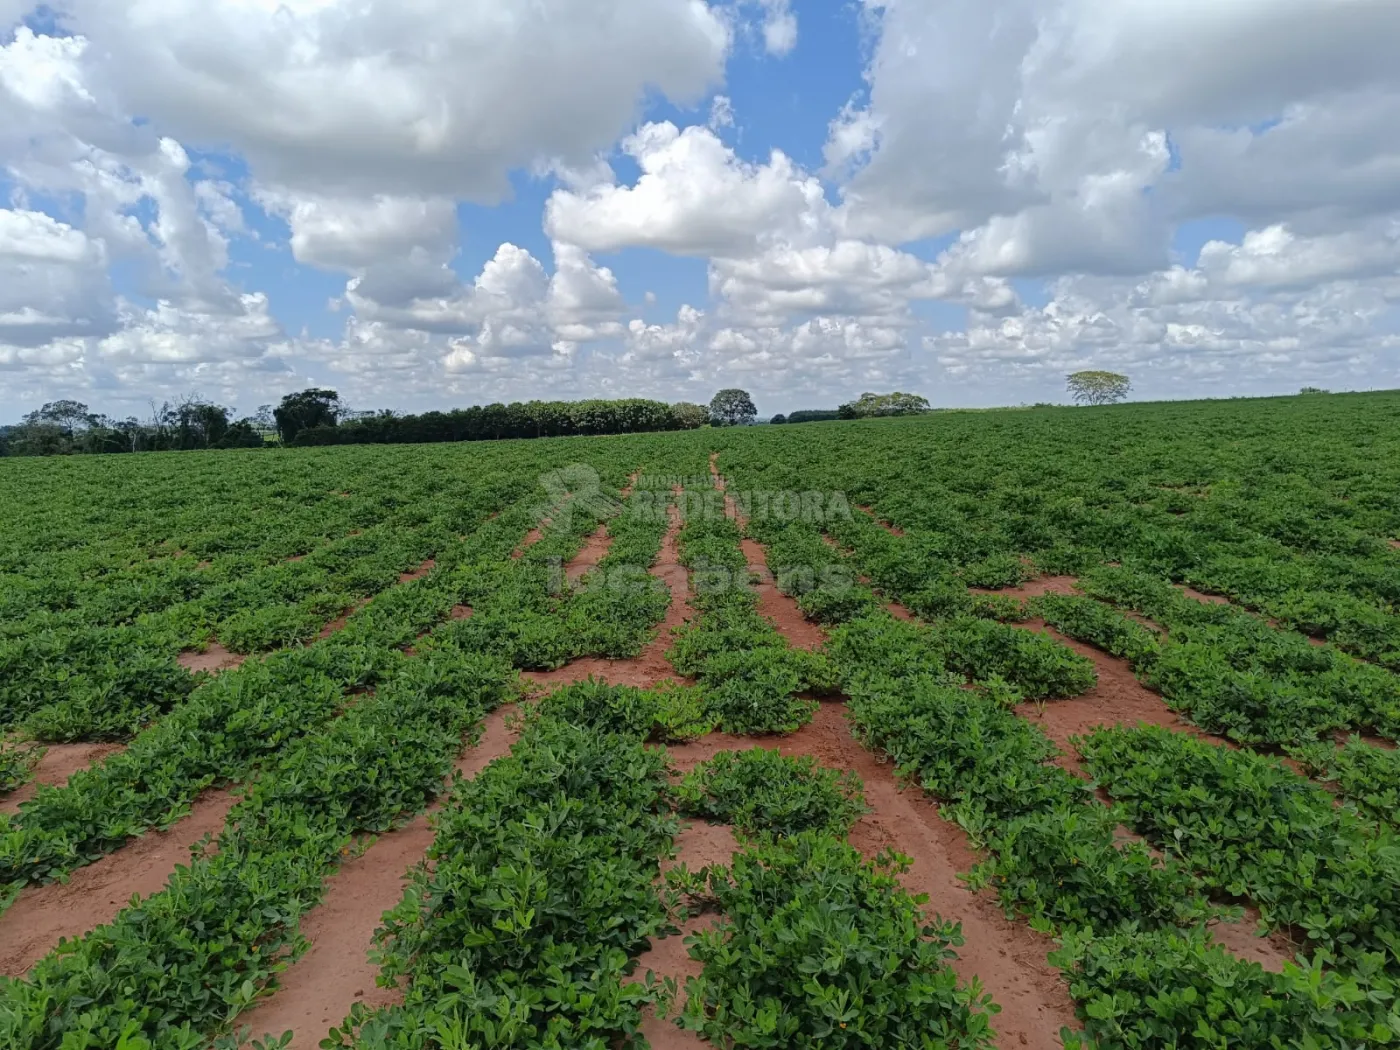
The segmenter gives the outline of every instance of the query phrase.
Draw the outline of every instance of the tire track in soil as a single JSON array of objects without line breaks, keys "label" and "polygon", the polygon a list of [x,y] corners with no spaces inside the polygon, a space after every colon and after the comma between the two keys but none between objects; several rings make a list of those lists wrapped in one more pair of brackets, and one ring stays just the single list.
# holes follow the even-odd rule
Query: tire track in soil
[{"label": "tire track in soil", "polygon": [[71,775],[126,749],[126,745],[114,743],[55,743],[39,745],[46,749],[34,768],[32,779],[0,800],[0,814],[12,816],[18,813],[21,804],[33,798],[40,786],[59,786],[65,784]]},{"label": "tire track in soil", "polygon": [[[823,646],[827,640],[825,630],[805,618],[796,600],[778,590],[774,575],[768,567],[764,547],[754,539],[741,538],[741,550],[745,557],[753,588],[759,599],[759,612],[775,626],[792,647],[810,650]],[[733,500],[727,493],[727,482],[719,472],[717,464],[719,452],[710,455],[709,468],[715,489],[725,494],[725,512],[743,531],[747,520],[740,516]]]},{"label": "tire track in soil", "polygon": [[689,601],[689,576],[679,557],[678,535],[682,526],[679,509],[672,503],[668,507],[668,527],[655,563],[648,572],[665,583],[672,598],[657,634],[637,658],[615,660],[597,657],[580,658],[552,671],[526,671],[521,673],[522,680],[532,684],[532,693],[537,694],[594,677],[612,685],[652,688],[667,679],[690,682],[676,673],[664,655],[671,645],[672,631],[694,616]]},{"label": "tire track in soil", "polygon": [[912,868],[900,878],[908,893],[929,895],[923,911],[961,923],[966,941],[950,964],[964,984],[977,977],[1003,1010],[992,1019],[998,1047],[1057,1050],[1061,1027],[1079,1028],[1067,985],[1045,957],[1056,947],[1052,940],[1035,932],[1026,924],[1007,919],[992,892],[973,893],[956,876],[979,861],[960,829],[940,817],[935,806],[917,786],[904,791],[895,779],[893,767],[856,740],[844,715],[844,703],[825,700],[811,723],[790,736],[759,739],[715,733],[697,741],[668,748],[675,766],[685,773],[720,751],[772,747],[786,755],[810,756],[827,768],[855,771],[862,779],[870,811],[854,826],[847,840],[869,859],[890,846],[913,859]]},{"label": "tire track in soil", "polygon": [[149,830],[118,850],[74,871],[66,882],[26,887],[12,906],[0,916],[0,975],[20,977],[64,939],[73,939],[110,922],[131,903],[133,896],[145,897],[162,890],[177,866],[190,864],[190,848],[206,835],[218,835],[237,798],[228,789],[206,791],[195,801],[189,814],[166,831]]},{"label": "tire track in soil", "polygon": [[[253,1038],[293,1031],[292,1048],[311,1050],[348,1016],[355,1001],[373,1009],[402,1002],[401,989],[377,987],[378,968],[367,955],[384,913],[399,904],[407,875],[426,855],[436,832],[431,817],[441,809],[441,800],[405,826],[383,834],[361,854],[345,861],[325,882],[326,891],[320,903],[303,917],[299,930],[310,943],[310,948],[278,977],[278,988],[233,1022],[237,1029],[251,1028]],[[468,778],[474,777],[492,761],[508,753],[515,736],[506,725],[516,706],[506,705],[487,715],[479,742],[466,750],[453,769]]]}]

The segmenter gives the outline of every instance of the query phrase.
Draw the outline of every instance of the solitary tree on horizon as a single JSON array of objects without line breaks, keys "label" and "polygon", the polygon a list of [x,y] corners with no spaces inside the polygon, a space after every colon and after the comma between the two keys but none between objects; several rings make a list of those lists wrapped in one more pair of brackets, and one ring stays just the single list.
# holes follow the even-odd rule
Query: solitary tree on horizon
[{"label": "solitary tree on horizon", "polygon": [[1075,402],[1082,405],[1101,405],[1117,403],[1123,400],[1131,389],[1131,383],[1128,376],[1106,371],[1086,370],[1067,375],[1067,386]]},{"label": "solitary tree on horizon", "polygon": [[710,414],[712,422],[718,426],[748,425],[755,422],[757,415],[757,409],[750,395],[746,391],[735,388],[722,389],[715,395],[710,404]]}]

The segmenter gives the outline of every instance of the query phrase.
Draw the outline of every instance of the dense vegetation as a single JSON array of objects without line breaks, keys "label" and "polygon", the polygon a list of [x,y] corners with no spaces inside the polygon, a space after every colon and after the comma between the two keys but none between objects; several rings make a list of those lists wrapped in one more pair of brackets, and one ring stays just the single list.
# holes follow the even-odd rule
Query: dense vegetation
[{"label": "dense vegetation", "polygon": [[[742,427],[522,442],[5,460],[0,475],[0,794],[30,780],[45,746],[112,740],[126,747],[0,817],[0,905],[24,887],[53,882],[182,817],[209,788],[240,789],[225,829],[158,891],[0,984],[0,1045],[25,1050],[191,1050],[237,1042],[240,1013],[277,989],[277,974],[303,950],[301,923],[361,844],[438,804],[435,843],[376,937],[380,976],[404,992],[393,1006],[351,1009],[327,1044],[360,1050],[637,1045],[647,1011],[663,1012],[720,1047],[990,1046],[998,1005],[954,964],[964,939],[956,914],[926,914],[909,862],[856,834],[881,796],[822,747],[793,756],[794,742],[830,732],[836,703],[860,740],[926,793],[978,854],[966,878],[1044,936],[1083,1026],[1063,1033],[1066,1047],[1339,1050],[1400,1044],[1400,759],[1400,395],[917,415],[803,427]],[[537,696],[518,673],[634,656],[663,650],[678,680],[636,689],[587,680]],[[1099,692],[1096,664],[1063,637],[1114,661],[1195,734],[1122,720]],[[520,700],[520,736],[475,778],[450,782],[449,769],[493,709]],[[663,873],[686,820],[730,824],[739,845],[730,862]],[[643,953],[699,916],[714,920],[685,943],[700,972],[683,986],[646,978]],[[1241,958],[1218,933],[1246,907],[1292,958],[1278,973]],[[753,558],[824,636],[801,649],[765,613]],[[672,595],[650,570],[672,543],[688,574],[688,623],[658,638]],[[1105,724],[1051,739],[1038,720],[1061,705],[1100,703]],[[731,734],[680,775],[665,750],[718,730]],[[595,533],[611,542],[580,576],[563,570]],[[192,653],[248,656],[216,673],[187,671]],[[1017,585],[1061,576],[1034,597]]]}]

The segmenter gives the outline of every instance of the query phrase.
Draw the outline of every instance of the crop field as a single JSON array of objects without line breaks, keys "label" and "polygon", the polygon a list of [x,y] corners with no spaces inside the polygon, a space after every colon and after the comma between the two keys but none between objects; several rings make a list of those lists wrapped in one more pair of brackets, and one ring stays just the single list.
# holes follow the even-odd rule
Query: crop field
[{"label": "crop field", "polygon": [[3,1050],[660,1048],[1357,1048],[1400,1045],[1400,395],[1364,395],[934,414],[913,418],[522,441],[0,460],[0,1046]]}]

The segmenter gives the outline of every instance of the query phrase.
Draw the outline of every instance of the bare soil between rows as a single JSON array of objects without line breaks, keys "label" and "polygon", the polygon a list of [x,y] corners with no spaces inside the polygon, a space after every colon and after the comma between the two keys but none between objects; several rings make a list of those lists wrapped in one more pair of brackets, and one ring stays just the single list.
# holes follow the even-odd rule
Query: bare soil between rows
[{"label": "bare soil between rows", "polygon": [[[655,1050],[688,1050],[709,1045],[697,1033],[679,1028],[674,1019],[684,1003],[687,978],[701,976],[702,964],[689,955],[685,939],[720,922],[720,916],[712,913],[691,916],[678,924],[678,932],[667,937],[653,939],[651,947],[640,955],[632,979],[641,982],[650,971],[660,982],[668,978],[676,982],[677,998],[669,1017],[661,1017],[650,1006],[644,1009],[641,1031]],[[728,866],[740,847],[730,826],[691,820],[674,839],[675,857],[661,861],[661,874],[682,864],[691,872],[715,865]]]},{"label": "bare soil between rows", "polygon": [[[1039,620],[1031,620],[1015,626],[1047,633],[1069,648],[1092,661],[1099,681],[1089,692],[1067,699],[1017,705],[1016,714],[1038,726],[1062,753],[1055,762],[1077,776],[1092,780],[1072,744],[1072,738],[1085,736],[1102,727],[1155,725],[1237,751],[1239,744],[1207,732],[1183,719],[1167,705],[1165,699],[1139,681],[1127,661],[1060,633]],[[1258,912],[1248,908],[1244,919],[1236,923],[1215,923],[1212,928],[1213,937],[1226,949],[1241,958],[1259,963],[1265,969],[1278,974],[1295,955],[1296,948],[1285,934],[1276,931],[1260,938],[1257,933]],[[1068,577],[1053,577],[1031,582],[1020,588],[985,593],[1012,594],[1075,593],[1075,579]],[[1140,835],[1123,826],[1119,836],[1125,840],[1144,841]],[[1111,805],[1111,796],[1100,788],[1100,800]],[[1030,586],[1042,582],[1040,589]]]},{"label": "bare soil between rows", "polygon": [[[778,589],[774,576],[767,566],[765,550],[762,545],[753,539],[742,538],[741,545],[752,587],[758,597],[760,614],[770,621],[793,647],[811,650],[821,647],[826,641],[826,633],[817,625],[806,619],[796,601]],[[718,453],[712,453],[708,464],[714,487],[725,495],[725,512],[743,531],[748,521],[740,515],[734,500],[727,493],[727,483],[718,470]]]},{"label": "bare soil between rows", "polygon": [[[368,953],[384,913],[399,904],[407,876],[426,856],[436,834],[432,819],[438,805],[400,828],[379,836],[363,853],[344,862],[327,881],[324,899],[303,917],[300,929],[310,948],[279,977],[275,988],[235,1022],[238,1029],[251,1028],[254,1038],[293,1031],[292,1048],[312,1049],[346,1018],[356,1001],[374,1009],[402,1001],[401,989],[377,987],[378,967],[370,961]],[[479,742],[465,751],[454,771],[473,778],[492,761],[508,753],[515,735],[507,726],[516,709],[509,704],[487,715]]]},{"label": "bare soil between rows", "polygon": [[1066,983],[1046,959],[1055,942],[1006,916],[991,892],[974,893],[957,877],[979,861],[962,831],[940,817],[935,806],[917,786],[906,790],[896,782],[892,766],[858,742],[850,731],[842,702],[823,702],[812,723],[789,736],[758,739],[715,733],[697,741],[668,748],[676,767],[684,773],[721,751],[769,747],[788,755],[811,757],[827,768],[855,771],[863,780],[870,811],[853,827],[848,840],[869,859],[890,847],[912,858],[912,868],[900,879],[910,894],[928,894],[925,913],[961,923],[966,940],[951,965],[965,983],[976,977],[1003,1009],[992,1021],[1000,1048],[1031,1047],[1052,1050],[1060,1045],[1059,1030],[1078,1025]]},{"label": "bare soil between rows", "polygon": [[206,791],[193,805],[189,814],[165,831],[151,830],[129,842],[125,847],[73,872],[66,882],[28,887],[0,918],[0,975],[20,977],[64,939],[73,939],[111,921],[136,897],[146,897],[162,889],[177,866],[190,864],[192,847],[207,835],[217,836],[237,799],[226,789]]},{"label": "bare soil between rows", "polygon": [[34,798],[40,786],[61,786],[75,773],[125,750],[125,745],[114,743],[73,743],[69,744],[43,744],[45,751],[34,768],[32,779],[0,800],[0,814],[13,815],[19,812],[21,804]]},{"label": "bare soil between rows", "polygon": [[[583,681],[591,676],[612,685],[651,688],[668,679],[688,681],[675,673],[665,655],[671,645],[673,633],[694,615],[689,603],[689,574],[680,563],[678,537],[682,525],[679,509],[673,504],[668,509],[669,520],[656,563],[649,571],[652,576],[663,581],[670,594],[670,603],[656,635],[639,656],[631,659],[612,659],[588,657],[572,661],[557,670],[543,672],[527,671],[521,673],[522,679],[532,684],[536,693],[549,692],[552,688]],[[575,563],[571,561],[565,573],[572,571]]]}]

